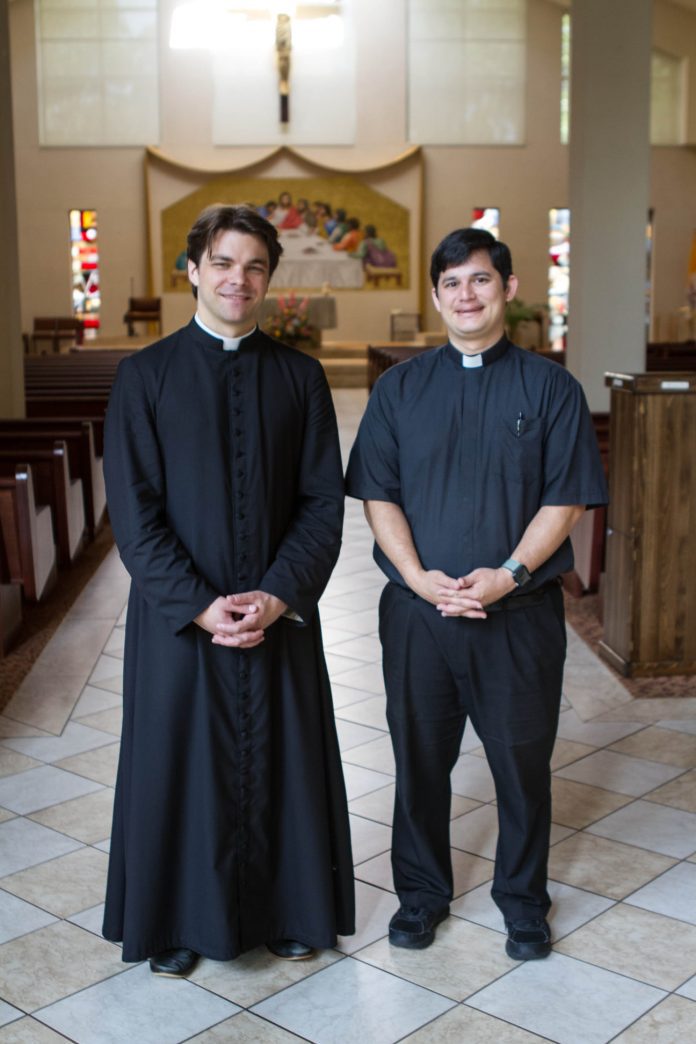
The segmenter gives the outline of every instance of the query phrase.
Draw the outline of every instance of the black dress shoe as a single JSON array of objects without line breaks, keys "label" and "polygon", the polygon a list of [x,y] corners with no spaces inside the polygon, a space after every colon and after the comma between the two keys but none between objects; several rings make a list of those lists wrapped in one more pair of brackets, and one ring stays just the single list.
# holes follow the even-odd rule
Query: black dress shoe
[{"label": "black dress shoe", "polygon": [[551,935],[550,928],[546,920],[542,918],[535,919],[524,919],[506,922],[508,937],[506,944],[506,954],[514,960],[529,960],[545,958],[551,953]]},{"label": "black dress shoe", "polygon": [[405,948],[422,949],[430,946],[435,939],[435,927],[449,916],[449,907],[445,907],[437,911],[402,905],[392,918],[389,925],[389,941],[392,945]]},{"label": "black dress shoe", "polygon": [[314,956],[315,950],[311,947],[299,941],[288,939],[279,939],[266,944],[269,951],[276,956],[282,959],[289,960],[305,960]]},{"label": "black dress shoe", "polygon": [[194,968],[199,956],[195,951],[185,948],[177,948],[163,951],[149,958],[150,969],[155,974],[172,977],[184,977]]}]

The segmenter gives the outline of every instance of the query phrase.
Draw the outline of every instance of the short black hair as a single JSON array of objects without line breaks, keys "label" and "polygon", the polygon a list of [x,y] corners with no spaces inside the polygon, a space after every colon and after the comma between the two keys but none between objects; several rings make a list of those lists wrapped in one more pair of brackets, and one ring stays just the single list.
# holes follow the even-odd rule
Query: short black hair
[{"label": "short black hair", "polygon": [[[206,253],[210,255],[213,242],[220,232],[237,231],[244,234],[255,236],[263,241],[268,251],[269,263],[269,276],[273,274],[279,262],[283,249],[279,241],[277,228],[264,218],[252,207],[246,204],[236,205],[214,204],[205,208],[198,216],[187,237],[187,258],[198,267],[202,256]],[[197,298],[197,289],[194,285],[193,292]]]},{"label": "short black hair", "polygon": [[489,255],[492,265],[500,273],[504,289],[513,270],[510,250],[506,244],[498,240],[486,230],[474,228],[462,228],[449,233],[438,245],[432,255],[430,269],[430,275],[433,286],[436,290],[440,275],[447,269],[465,263],[472,254],[479,251],[485,251]]}]

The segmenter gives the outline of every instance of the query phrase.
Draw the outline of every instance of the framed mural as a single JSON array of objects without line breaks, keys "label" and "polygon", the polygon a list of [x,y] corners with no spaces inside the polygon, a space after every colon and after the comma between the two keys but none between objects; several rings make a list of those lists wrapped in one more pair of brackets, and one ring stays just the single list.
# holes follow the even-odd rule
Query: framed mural
[{"label": "framed mural", "polygon": [[186,257],[186,235],[197,214],[210,203],[251,204],[278,228],[283,254],[273,280],[274,289],[294,289],[303,291],[408,289],[410,285],[410,215],[408,209],[366,184],[358,176],[346,174],[326,174],[304,177],[259,177],[230,173],[215,178],[161,211],[161,278],[163,288],[170,292],[189,292]]},{"label": "framed mural", "polygon": [[329,294],[336,302],[335,338],[342,340],[386,339],[389,335],[389,316],[392,310],[423,311],[427,291],[422,242],[423,156],[417,145],[396,155],[386,148],[361,153],[362,166],[356,169],[356,155],[338,150],[281,148],[227,150],[215,156],[189,148],[167,154],[152,146],[145,155],[145,176],[148,219],[149,294],[161,297],[165,333],[175,329],[190,319],[191,299],[185,253],[187,232],[202,209],[213,202],[252,204],[277,224],[285,253],[271,283],[271,295],[293,290],[312,301]]}]

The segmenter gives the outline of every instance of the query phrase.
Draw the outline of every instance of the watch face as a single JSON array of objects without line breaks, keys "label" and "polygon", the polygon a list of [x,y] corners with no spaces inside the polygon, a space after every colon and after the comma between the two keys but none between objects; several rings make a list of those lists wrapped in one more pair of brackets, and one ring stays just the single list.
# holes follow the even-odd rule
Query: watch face
[{"label": "watch face", "polygon": [[520,564],[513,572],[513,578],[518,586],[524,586],[531,578],[531,577],[527,569],[524,565]]}]

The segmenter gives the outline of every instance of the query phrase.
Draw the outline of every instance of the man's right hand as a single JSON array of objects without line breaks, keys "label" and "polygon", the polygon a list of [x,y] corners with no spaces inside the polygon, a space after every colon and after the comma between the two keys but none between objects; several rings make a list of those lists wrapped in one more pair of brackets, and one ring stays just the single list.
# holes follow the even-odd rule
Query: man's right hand
[{"label": "man's right hand", "polygon": [[264,632],[262,628],[249,629],[249,617],[254,614],[249,612],[250,607],[241,606],[233,601],[231,596],[220,596],[206,609],[194,619],[194,623],[214,636],[215,643],[231,647],[248,649],[260,644],[264,638]]},{"label": "man's right hand", "polygon": [[436,606],[449,601],[452,596],[453,592],[458,592],[457,601],[463,611],[459,615],[468,615],[486,617],[481,602],[474,598],[469,598],[462,590],[465,585],[458,579],[450,577],[441,570],[426,570],[420,569],[410,574],[405,578],[411,589],[420,597]]}]

